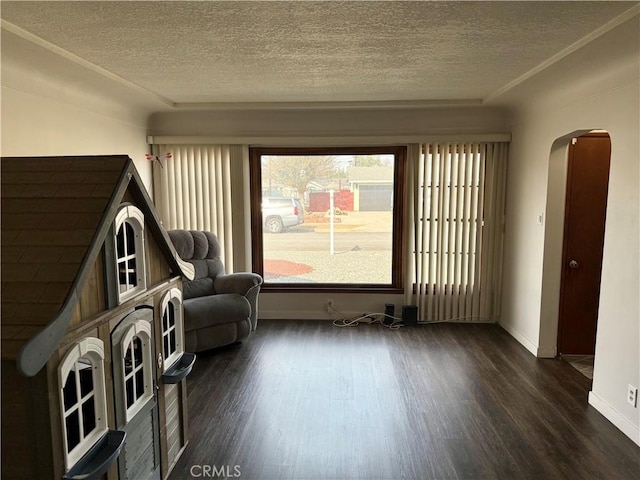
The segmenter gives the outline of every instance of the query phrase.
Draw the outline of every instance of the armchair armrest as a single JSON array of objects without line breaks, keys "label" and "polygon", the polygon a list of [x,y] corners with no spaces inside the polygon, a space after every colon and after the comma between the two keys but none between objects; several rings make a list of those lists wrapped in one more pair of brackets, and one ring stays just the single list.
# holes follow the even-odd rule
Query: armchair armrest
[{"label": "armchair armrest", "polygon": [[240,273],[226,274],[217,276],[214,281],[214,288],[217,293],[234,293],[245,296],[251,289],[262,284],[263,281],[261,276],[254,273],[242,272]]}]

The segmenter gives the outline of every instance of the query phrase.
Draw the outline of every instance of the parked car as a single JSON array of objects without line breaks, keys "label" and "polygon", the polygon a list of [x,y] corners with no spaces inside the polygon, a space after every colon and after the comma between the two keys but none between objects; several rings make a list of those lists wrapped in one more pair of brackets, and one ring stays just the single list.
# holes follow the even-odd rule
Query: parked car
[{"label": "parked car", "polygon": [[298,199],[291,197],[263,197],[262,202],[263,230],[269,233],[278,233],[286,231],[289,228],[304,223],[304,213],[302,204]]}]

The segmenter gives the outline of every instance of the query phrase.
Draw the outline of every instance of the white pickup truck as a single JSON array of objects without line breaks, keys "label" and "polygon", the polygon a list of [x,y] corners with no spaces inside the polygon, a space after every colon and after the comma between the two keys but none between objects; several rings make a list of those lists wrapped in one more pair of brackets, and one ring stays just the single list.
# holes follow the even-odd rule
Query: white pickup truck
[{"label": "white pickup truck", "polygon": [[304,223],[304,213],[302,205],[298,199],[291,197],[263,197],[262,202],[263,231],[270,233],[279,233],[284,232],[289,228]]}]

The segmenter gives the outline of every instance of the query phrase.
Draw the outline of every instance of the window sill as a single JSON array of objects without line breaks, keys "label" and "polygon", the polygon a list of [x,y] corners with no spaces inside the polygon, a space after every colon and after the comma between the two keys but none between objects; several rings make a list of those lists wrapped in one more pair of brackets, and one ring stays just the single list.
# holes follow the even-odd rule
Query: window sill
[{"label": "window sill", "polygon": [[196,360],[196,355],[192,353],[183,353],[179,359],[162,375],[162,380],[164,384],[174,384],[178,383],[190,373]]},{"label": "window sill", "polygon": [[338,284],[334,285],[328,284],[279,284],[274,283],[270,284],[263,284],[261,288],[261,293],[350,293],[365,294],[369,293],[376,294],[404,294],[403,288],[396,287],[389,285],[361,284]]},{"label": "window sill", "polygon": [[146,288],[146,284],[140,284],[134,288],[125,291],[120,293],[118,298],[119,304],[123,304],[132,298],[147,290]]},{"label": "window sill", "polygon": [[126,419],[127,423],[131,421],[143,408],[147,403],[147,402],[153,398],[153,394],[149,393],[145,393],[134,403],[126,410]]},{"label": "window sill", "polygon": [[110,430],[96,443],[90,449],[63,477],[64,480],[96,480],[101,478],[111,465],[115,462],[119,455],[124,444],[126,436],[125,432],[116,430]]}]

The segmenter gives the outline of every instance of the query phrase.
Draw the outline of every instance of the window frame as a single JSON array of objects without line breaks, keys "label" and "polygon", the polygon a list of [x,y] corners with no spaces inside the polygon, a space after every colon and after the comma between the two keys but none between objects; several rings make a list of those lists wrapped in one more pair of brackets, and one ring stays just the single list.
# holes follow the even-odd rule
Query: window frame
[{"label": "window frame", "polygon": [[392,253],[391,282],[387,284],[361,283],[288,283],[264,282],[260,290],[267,292],[319,292],[364,293],[369,292],[399,294],[404,292],[405,260],[406,253],[404,224],[407,145],[388,145],[386,146],[342,146],[320,147],[249,147],[249,158],[251,226],[252,270],[264,277],[264,252],[261,203],[262,189],[261,157],[279,155],[285,156],[304,155],[308,156],[341,155],[377,155],[390,154],[394,155],[394,171]]},{"label": "window frame", "polygon": [[[145,228],[144,215],[141,210],[134,206],[129,204],[121,207],[118,212],[114,224],[114,259],[116,271],[115,280],[119,303],[123,303],[139,293],[146,290],[147,286],[146,275],[146,262],[144,232]],[[136,260],[136,271],[137,285],[124,291],[120,289],[121,285],[119,275],[119,265],[123,260],[128,263],[130,257]],[[125,228],[125,223],[130,225],[134,232],[134,253],[130,255],[126,255],[121,259],[118,255],[118,235],[121,228]]]},{"label": "window frame", "polygon": [[[161,339],[163,364],[163,372],[165,372],[177,361],[178,361],[184,352],[184,335],[183,320],[182,293],[180,289],[176,288],[172,288],[162,297],[160,312],[161,317],[160,320],[162,327]],[[172,304],[174,309],[174,327],[176,342],[176,350],[165,358],[164,343],[165,336],[169,333],[165,330],[164,317],[165,311],[169,304]]]},{"label": "window frame", "polygon": [[[120,342],[121,347],[120,351],[122,366],[121,378],[122,386],[122,406],[124,410],[127,423],[131,421],[135,416],[154,395],[153,363],[152,352],[152,338],[151,325],[146,320],[138,320],[126,329]],[[142,365],[144,385],[144,393],[134,400],[131,406],[127,407],[127,386],[126,388],[127,375],[125,371],[125,359],[130,347],[137,337],[142,343]],[[135,367],[133,371],[134,385],[135,383]]]},{"label": "window frame", "polygon": [[[74,466],[108,431],[107,418],[106,386],[104,364],[105,355],[104,350],[104,344],[99,338],[87,337],[73,345],[66,354],[60,363],[58,369],[59,395],[60,404],[61,426],[63,441],[65,464],[67,470]],[[65,408],[64,389],[68,376],[73,372],[74,366],[82,359],[86,359],[91,363],[92,373],[95,425],[89,435],[85,435],[80,426],[80,442],[73,448],[68,450],[68,435],[66,423],[67,412],[79,411],[80,424],[82,425],[83,406],[89,395],[81,396],[78,375],[75,373],[76,403],[68,409]]]}]

